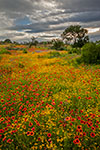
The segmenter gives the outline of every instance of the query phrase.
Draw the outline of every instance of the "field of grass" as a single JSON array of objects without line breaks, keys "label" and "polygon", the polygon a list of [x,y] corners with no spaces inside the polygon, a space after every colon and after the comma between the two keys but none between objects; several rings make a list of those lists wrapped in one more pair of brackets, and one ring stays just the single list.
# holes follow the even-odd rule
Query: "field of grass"
[{"label": "field of grass", "polygon": [[100,150],[100,65],[83,65],[85,64],[78,65],[75,59],[78,57],[76,54],[68,54],[66,51],[57,53],[55,52],[48,52],[36,53],[31,50],[25,54],[20,51],[9,51],[13,54],[1,54],[0,57],[0,149],[3,150]]}]

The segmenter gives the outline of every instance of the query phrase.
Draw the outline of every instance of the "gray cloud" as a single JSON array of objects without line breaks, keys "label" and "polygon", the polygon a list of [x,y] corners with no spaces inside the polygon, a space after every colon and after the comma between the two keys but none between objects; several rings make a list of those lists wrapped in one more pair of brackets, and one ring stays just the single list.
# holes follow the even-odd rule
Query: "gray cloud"
[{"label": "gray cloud", "polygon": [[[44,33],[49,35],[44,35],[40,37],[45,39],[51,37],[59,36],[59,33],[63,32],[63,30],[67,27],[72,24],[78,24],[82,25],[82,27],[92,28],[93,27],[100,27],[100,4],[99,0],[50,0],[52,1],[44,0],[0,0],[0,39],[4,39],[8,34],[8,37],[17,40],[22,40],[30,38],[33,34],[39,35]],[[91,37],[95,36],[100,34],[100,33],[94,32],[95,35],[91,35]],[[26,23],[23,24],[24,18],[27,18]]]}]

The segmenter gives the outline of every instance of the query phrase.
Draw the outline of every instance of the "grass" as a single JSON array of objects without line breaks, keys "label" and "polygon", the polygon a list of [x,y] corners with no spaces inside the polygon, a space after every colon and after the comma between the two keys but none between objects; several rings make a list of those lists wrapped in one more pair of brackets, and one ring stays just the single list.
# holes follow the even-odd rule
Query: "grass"
[{"label": "grass", "polygon": [[66,52],[51,52],[35,53],[29,52],[25,54],[22,52],[17,51],[16,54],[9,55],[5,54],[0,61],[0,126],[0,148],[3,150],[13,150],[17,149],[24,150],[50,150],[48,149],[55,150],[85,150],[85,149],[89,150],[100,149],[100,84],[100,65],[83,65],[85,64],[78,65],[76,59],[79,56],[75,54],[69,54]]}]

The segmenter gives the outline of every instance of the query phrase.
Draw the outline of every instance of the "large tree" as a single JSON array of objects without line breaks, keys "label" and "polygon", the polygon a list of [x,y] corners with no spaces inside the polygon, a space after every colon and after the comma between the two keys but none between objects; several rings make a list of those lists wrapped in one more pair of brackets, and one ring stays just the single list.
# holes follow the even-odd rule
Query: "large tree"
[{"label": "large tree", "polygon": [[9,39],[5,39],[4,43],[8,43],[6,44],[11,43],[13,42]]},{"label": "large tree", "polygon": [[61,35],[61,37],[62,37],[64,41],[65,39],[67,43],[68,42],[73,43],[73,46],[78,47],[82,47],[85,43],[89,42],[89,37],[87,35],[88,31],[80,26],[81,25],[72,25],[67,28],[65,30]]}]

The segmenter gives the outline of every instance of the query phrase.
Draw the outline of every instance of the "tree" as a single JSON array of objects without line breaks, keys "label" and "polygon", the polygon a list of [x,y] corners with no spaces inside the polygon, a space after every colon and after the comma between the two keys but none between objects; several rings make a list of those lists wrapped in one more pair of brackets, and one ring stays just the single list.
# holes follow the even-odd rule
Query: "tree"
[{"label": "tree", "polygon": [[100,63],[100,44],[96,45],[96,43],[95,43],[91,42],[93,43],[88,43],[83,46],[82,49],[82,54],[81,59],[84,63],[91,64],[96,63]]},{"label": "tree", "polygon": [[73,43],[73,46],[76,47],[82,47],[84,44],[89,42],[89,37],[85,35],[89,32],[85,29],[80,27],[82,26],[79,25],[72,25],[67,28],[65,30],[61,35],[61,36],[64,41],[65,39],[67,43],[68,42]]},{"label": "tree", "polygon": [[38,44],[38,40],[37,42],[36,37],[32,36],[31,40],[32,40],[29,44],[29,48],[31,48],[31,46],[35,45],[33,46],[35,46]]},{"label": "tree", "polygon": [[11,43],[13,42],[9,39],[5,39],[4,43]]},{"label": "tree", "polygon": [[52,42],[53,45],[52,48],[58,50],[64,50],[64,44],[62,40],[58,39],[53,39]]}]

